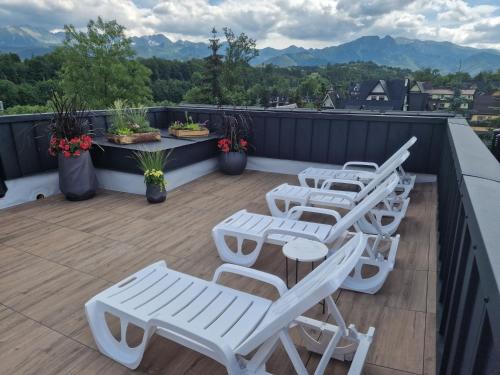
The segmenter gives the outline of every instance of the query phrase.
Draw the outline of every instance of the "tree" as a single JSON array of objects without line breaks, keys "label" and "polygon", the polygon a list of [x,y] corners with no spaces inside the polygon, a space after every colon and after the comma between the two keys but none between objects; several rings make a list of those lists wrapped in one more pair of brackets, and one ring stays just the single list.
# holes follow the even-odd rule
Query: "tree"
[{"label": "tree", "polygon": [[211,55],[205,61],[205,75],[204,82],[206,88],[207,86],[209,93],[209,103],[220,105],[223,101],[223,95],[221,86],[222,56],[218,52],[221,46],[215,27],[212,30],[212,36],[209,40],[209,47],[211,51]]},{"label": "tree", "polygon": [[170,101],[168,102],[178,103],[182,101],[183,97],[186,93],[190,87],[189,81],[183,81],[175,79],[165,80],[161,79],[155,81],[152,86],[153,96],[154,101],[157,102]]},{"label": "tree", "polygon": [[7,108],[19,104],[18,99],[18,87],[12,82],[8,80],[0,80],[0,99],[3,103],[4,107]]},{"label": "tree", "polygon": [[71,25],[65,25],[66,38],[61,52],[64,57],[61,86],[67,96],[78,95],[85,101],[90,108],[109,108],[116,99],[123,99],[136,104],[150,102],[152,97],[150,85],[150,70],[143,65],[133,59],[135,53],[131,45],[131,39],[126,37],[124,33],[125,28],[114,21],[105,21],[100,17],[95,21],[89,21],[86,32],[79,32]]},{"label": "tree", "polygon": [[329,85],[329,81],[325,78],[320,75],[320,74],[316,72],[310,74],[301,81],[298,88],[298,93],[305,99],[304,101],[311,104],[316,108],[320,108],[327,89]]},{"label": "tree", "polygon": [[[222,75],[223,90],[227,92],[229,96],[240,98],[242,97],[242,93],[241,93],[246,82],[242,82],[242,78],[249,75],[248,73],[251,69],[249,63],[254,57],[258,56],[258,51],[256,47],[256,41],[248,37],[246,34],[242,33],[237,37],[230,28],[226,27],[223,29],[227,45],[223,64]],[[239,104],[230,102],[229,104]],[[240,93],[235,92],[240,91]]]}]

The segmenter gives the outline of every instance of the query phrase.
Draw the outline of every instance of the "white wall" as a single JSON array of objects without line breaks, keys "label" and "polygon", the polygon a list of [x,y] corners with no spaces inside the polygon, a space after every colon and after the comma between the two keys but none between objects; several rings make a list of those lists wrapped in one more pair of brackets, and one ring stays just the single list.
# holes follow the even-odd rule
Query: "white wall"
[{"label": "white wall", "polygon": [[[0,209],[36,200],[37,195],[41,194],[46,197],[60,193],[58,185],[58,172],[50,172],[6,181],[8,189],[6,196],[0,199]],[[145,184],[141,175],[134,174],[104,169],[96,169],[99,188],[137,194],[145,194]],[[248,157],[247,169],[268,172],[288,174],[296,174],[308,167],[315,167],[339,169],[340,165],[307,162],[257,157]],[[168,183],[167,190],[171,190],[207,174],[217,170],[217,158],[213,158],[165,173]],[[436,182],[436,176],[425,174],[417,174],[417,182]]]},{"label": "white wall", "polygon": [[[0,209],[9,207],[36,200],[36,197],[40,194],[46,197],[60,193],[58,182],[58,172],[50,172],[6,181],[8,190],[4,198],[0,198]],[[143,176],[134,174],[103,169],[96,169],[99,188],[124,192],[139,194],[145,194],[145,187]],[[216,170],[217,168],[217,159],[213,158],[165,173],[168,183],[167,190],[171,190]]]},{"label": "white wall", "polygon": [[[309,167],[313,167],[335,169],[341,169],[340,165],[320,163],[297,161],[281,159],[276,159],[260,157],[249,157],[248,160],[247,169],[268,172],[290,174],[296,174]],[[431,182],[435,182],[437,179],[436,175],[426,174],[417,174],[416,182],[420,183]]]}]

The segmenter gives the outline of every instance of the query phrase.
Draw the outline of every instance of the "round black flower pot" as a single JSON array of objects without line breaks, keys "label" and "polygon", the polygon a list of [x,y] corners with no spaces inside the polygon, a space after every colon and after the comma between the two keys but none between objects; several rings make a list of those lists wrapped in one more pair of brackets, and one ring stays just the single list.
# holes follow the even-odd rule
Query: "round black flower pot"
[{"label": "round black flower pot", "polygon": [[148,184],[150,183],[146,184],[146,197],[148,202],[151,203],[160,203],[165,201],[166,199],[167,193],[166,189],[159,186],[160,185],[152,184]]},{"label": "round black flower pot", "polygon": [[242,174],[245,169],[247,162],[247,154],[244,152],[226,152],[228,153],[221,152],[219,156],[219,167],[222,172],[229,175],[237,175]]},{"label": "round black flower pot", "polygon": [[65,157],[60,153],[58,157],[59,185],[61,191],[69,201],[79,201],[89,199],[95,195],[97,187],[97,180],[94,168],[90,154],[88,151],[83,151],[80,156]]}]

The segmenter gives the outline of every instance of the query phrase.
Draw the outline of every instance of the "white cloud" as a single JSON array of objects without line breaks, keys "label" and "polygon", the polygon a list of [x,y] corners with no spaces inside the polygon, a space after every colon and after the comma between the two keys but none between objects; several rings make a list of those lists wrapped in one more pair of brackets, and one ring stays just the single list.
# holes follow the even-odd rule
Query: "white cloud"
[{"label": "white cloud", "polygon": [[491,4],[474,5],[464,0],[365,0],[361,1],[343,0],[255,0],[251,1],[229,0],[222,1],[198,0],[31,0],[0,0],[0,24],[24,24],[52,29],[61,28],[64,23],[71,23],[78,27],[84,27],[88,20],[101,16],[107,19],[114,19],[127,27],[129,35],[140,35],[162,33],[174,39],[206,40],[213,25],[219,29],[227,25],[237,33],[244,32],[258,41],[259,47],[267,46],[284,47],[292,43],[306,47],[318,47],[342,43],[364,35],[390,35],[452,42],[470,46],[500,48],[500,4],[495,0],[490,0]]}]

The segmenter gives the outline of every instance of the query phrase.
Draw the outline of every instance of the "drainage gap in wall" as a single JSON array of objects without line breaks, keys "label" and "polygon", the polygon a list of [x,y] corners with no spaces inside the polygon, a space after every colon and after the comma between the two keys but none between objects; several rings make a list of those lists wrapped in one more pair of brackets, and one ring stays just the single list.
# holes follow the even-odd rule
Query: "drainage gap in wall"
[{"label": "drainage gap in wall", "polygon": [[36,195],[36,200],[38,200],[45,199],[45,195],[41,193],[40,193]]}]

